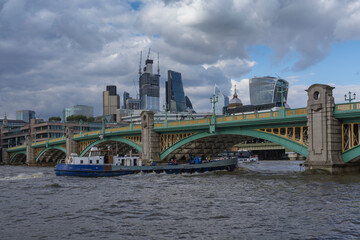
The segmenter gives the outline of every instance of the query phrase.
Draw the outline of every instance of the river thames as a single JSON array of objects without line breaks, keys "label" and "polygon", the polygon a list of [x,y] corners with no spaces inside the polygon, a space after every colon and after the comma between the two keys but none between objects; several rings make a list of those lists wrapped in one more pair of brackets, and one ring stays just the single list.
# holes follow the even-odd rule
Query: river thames
[{"label": "river thames", "polygon": [[0,166],[0,239],[179,239],[360,239],[360,173],[356,175],[333,176],[320,174],[306,174],[299,165],[300,161],[262,161],[257,164],[249,164],[232,172],[223,171],[198,174],[169,175],[165,174],[142,174],[108,178],[56,177],[52,168],[17,166]]}]

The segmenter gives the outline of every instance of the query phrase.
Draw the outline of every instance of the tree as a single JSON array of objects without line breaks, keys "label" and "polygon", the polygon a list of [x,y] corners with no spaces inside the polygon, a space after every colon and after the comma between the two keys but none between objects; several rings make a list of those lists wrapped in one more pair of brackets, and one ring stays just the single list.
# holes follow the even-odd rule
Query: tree
[{"label": "tree", "polygon": [[81,119],[83,122],[87,122],[87,117],[83,115],[70,115],[72,116],[68,116],[66,120],[69,121],[75,122],[79,122]]},{"label": "tree", "polygon": [[52,117],[51,117],[47,120],[50,121],[61,121],[61,117],[57,116],[56,117],[54,116]]},{"label": "tree", "polygon": [[95,118],[93,117],[88,117],[87,121],[90,122],[95,122]]}]

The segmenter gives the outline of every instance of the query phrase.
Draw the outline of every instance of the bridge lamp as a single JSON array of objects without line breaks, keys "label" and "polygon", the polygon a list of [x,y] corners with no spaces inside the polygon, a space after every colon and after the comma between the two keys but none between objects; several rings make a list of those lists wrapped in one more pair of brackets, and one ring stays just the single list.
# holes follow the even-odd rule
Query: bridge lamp
[{"label": "bridge lamp", "polygon": [[167,113],[169,110],[169,105],[168,104],[164,104],[163,107],[164,112],[165,110],[165,121],[167,121]]},{"label": "bridge lamp", "polygon": [[356,93],[353,93],[353,97],[351,97],[351,92],[349,91],[348,95],[346,94],[344,95],[345,101],[349,101],[349,103],[352,103],[350,102],[356,98]]},{"label": "bridge lamp", "polygon": [[213,106],[213,115],[215,115],[215,105],[218,101],[218,96],[215,97],[215,93],[212,98],[211,96],[210,98],[210,102]]}]

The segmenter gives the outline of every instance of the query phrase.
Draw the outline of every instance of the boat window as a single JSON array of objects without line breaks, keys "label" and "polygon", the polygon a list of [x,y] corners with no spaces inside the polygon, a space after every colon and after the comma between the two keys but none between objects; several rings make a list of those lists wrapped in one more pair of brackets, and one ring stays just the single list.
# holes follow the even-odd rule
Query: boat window
[{"label": "boat window", "polygon": [[80,160],[80,164],[83,164],[83,160]]},{"label": "boat window", "polygon": [[97,165],[99,162],[99,160],[96,160]]},{"label": "boat window", "polygon": [[90,160],[90,164],[92,164],[92,160]]}]

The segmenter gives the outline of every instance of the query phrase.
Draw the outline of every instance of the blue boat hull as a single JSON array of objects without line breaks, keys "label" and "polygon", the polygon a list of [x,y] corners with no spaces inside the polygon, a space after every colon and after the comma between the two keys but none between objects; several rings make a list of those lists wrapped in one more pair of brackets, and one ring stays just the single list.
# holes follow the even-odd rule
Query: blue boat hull
[{"label": "blue boat hull", "polygon": [[134,166],[128,167],[124,166],[84,164],[64,164],[60,163],[56,165],[55,169],[54,169],[57,176],[68,176],[91,177],[109,177],[125,175],[134,174],[141,172],[145,173],[149,173],[153,172],[157,173],[178,174],[185,173],[202,172],[222,170],[226,170],[231,171],[235,169],[237,164],[237,160],[225,160],[223,161],[216,161],[207,163],[195,164],[172,165],[152,166]]}]

